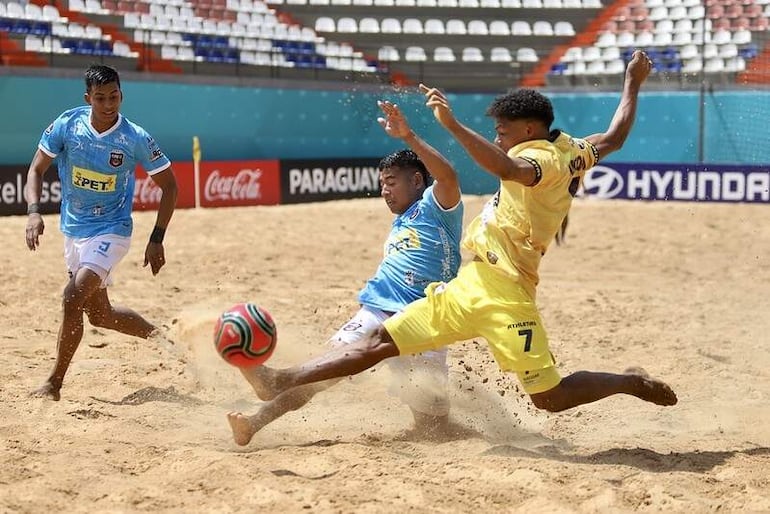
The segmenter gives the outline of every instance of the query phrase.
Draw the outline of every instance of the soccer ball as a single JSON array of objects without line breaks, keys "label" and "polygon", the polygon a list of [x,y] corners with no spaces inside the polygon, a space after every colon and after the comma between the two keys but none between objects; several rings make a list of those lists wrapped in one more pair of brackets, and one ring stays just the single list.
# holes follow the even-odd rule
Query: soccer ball
[{"label": "soccer ball", "polygon": [[214,338],[215,347],[225,361],[237,367],[247,367],[260,365],[267,361],[272,354],[276,343],[277,333],[274,322],[268,311],[252,303],[239,303],[224,312],[218,319],[215,327]]}]

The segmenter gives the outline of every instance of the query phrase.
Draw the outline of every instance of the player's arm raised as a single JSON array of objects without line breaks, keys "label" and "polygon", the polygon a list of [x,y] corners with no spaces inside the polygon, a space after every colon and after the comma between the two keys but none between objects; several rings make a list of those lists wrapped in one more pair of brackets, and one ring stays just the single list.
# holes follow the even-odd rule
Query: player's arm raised
[{"label": "player's arm raised", "polygon": [[584,138],[596,147],[600,160],[609,154],[620,149],[626,141],[634,122],[637,108],[639,90],[649,74],[652,67],[652,62],[642,50],[636,50],[626,69],[624,84],[620,102],[606,132],[592,135]]},{"label": "player's arm raised", "polygon": [[426,98],[426,105],[432,109],[435,117],[439,122],[464,148],[474,161],[487,171],[503,180],[511,180],[526,185],[532,185],[536,180],[537,176],[535,168],[527,160],[509,157],[500,147],[461,123],[456,119],[451,109],[447,97],[439,90],[420,83],[419,88]]},{"label": "player's arm raised", "polygon": [[48,155],[38,148],[28,169],[27,180],[24,193],[26,201],[28,205],[28,219],[26,229],[26,243],[29,249],[33,251],[39,246],[39,236],[43,234],[44,230],[44,222],[39,212],[39,203],[42,190],[43,176],[53,162],[53,158]]},{"label": "player's arm raised", "polygon": [[386,118],[378,118],[378,122],[390,136],[402,139],[420,158],[435,181],[433,192],[437,202],[445,209],[450,209],[454,207],[460,202],[461,194],[458,177],[454,168],[438,151],[413,132],[402,112],[397,105],[387,101],[379,101],[378,105],[384,114]]}]

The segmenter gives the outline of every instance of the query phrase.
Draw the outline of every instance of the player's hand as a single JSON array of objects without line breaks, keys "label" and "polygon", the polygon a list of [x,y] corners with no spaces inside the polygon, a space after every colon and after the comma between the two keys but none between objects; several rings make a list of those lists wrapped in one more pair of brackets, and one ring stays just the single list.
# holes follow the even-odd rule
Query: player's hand
[{"label": "player's hand", "polygon": [[411,129],[406,119],[397,104],[392,103],[388,101],[378,101],[378,105],[386,118],[381,117],[377,119],[378,122],[389,136],[396,138],[405,138],[411,133]]},{"label": "player's hand", "polygon": [[434,115],[441,125],[447,128],[456,123],[456,120],[445,95],[439,90],[435,88],[431,88],[423,84],[419,84],[419,88],[426,98],[426,106],[432,109]]},{"label": "player's hand", "polygon": [[29,213],[26,229],[26,244],[31,251],[35,251],[40,244],[39,241],[39,236],[44,233],[44,222],[42,216],[38,213]]},{"label": "player's hand", "polygon": [[652,61],[643,50],[636,50],[633,55],[626,69],[626,76],[627,80],[631,80],[639,84],[643,83],[649,74],[652,68]]},{"label": "player's hand", "polygon": [[164,248],[162,243],[148,242],[145,252],[144,268],[149,264],[153,275],[157,275],[159,271],[165,264]]}]

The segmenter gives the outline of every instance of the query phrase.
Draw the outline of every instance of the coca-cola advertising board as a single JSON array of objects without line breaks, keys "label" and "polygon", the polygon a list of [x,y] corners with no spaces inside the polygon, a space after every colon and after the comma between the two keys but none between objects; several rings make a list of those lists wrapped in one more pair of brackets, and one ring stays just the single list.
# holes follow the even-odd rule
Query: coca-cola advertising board
[{"label": "coca-cola advertising board", "polygon": [[[133,206],[133,210],[157,210],[160,204],[160,199],[162,195],[162,191],[155,183],[145,172],[142,168],[138,166],[135,173],[135,182]],[[193,162],[172,162],[172,168],[177,184],[178,192],[176,208],[191,208],[195,207],[195,195]]]},{"label": "coca-cola advertising board", "polygon": [[274,205],[279,204],[281,200],[279,178],[279,160],[261,160],[257,161],[218,161],[200,162],[200,184],[201,188],[200,201],[202,207],[246,206],[257,205]]}]

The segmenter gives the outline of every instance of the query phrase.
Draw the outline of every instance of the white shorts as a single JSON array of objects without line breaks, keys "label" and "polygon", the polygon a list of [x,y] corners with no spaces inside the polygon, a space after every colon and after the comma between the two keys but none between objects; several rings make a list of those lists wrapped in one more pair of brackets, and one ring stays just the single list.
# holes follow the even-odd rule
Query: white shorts
[{"label": "white shorts", "polygon": [[[447,348],[412,355],[404,355],[391,358],[385,360],[394,376],[389,388],[389,393],[400,398],[403,402],[415,411],[434,416],[444,416],[449,414]],[[328,341],[332,348],[354,343],[373,336],[389,316],[384,312],[364,306]]]},{"label": "white shorts", "polygon": [[102,280],[102,289],[112,284],[113,270],[128,252],[130,245],[130,237],[119,236],[112,234],[106,234],[87,238],[76,238],[65,236],[64,253],[65,261],[70,277],[74,276],[81,267],[85,267],[97,274]]}]

